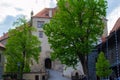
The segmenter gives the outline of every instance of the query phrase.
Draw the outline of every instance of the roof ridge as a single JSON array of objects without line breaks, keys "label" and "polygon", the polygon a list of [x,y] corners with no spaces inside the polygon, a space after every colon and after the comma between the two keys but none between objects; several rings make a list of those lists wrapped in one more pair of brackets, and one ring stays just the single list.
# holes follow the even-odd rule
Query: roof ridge
[{"label": "roof ridge", "polygon": [[120,16],[115,23],[111,31],[110,32],[110,33],[114,32],[114,31],[119,29],[120,27]]},{"label": "roof ridge", "polygon": [[5,46],[1,43],[0,42],[0,47],[3,48],[5,48]]},{"label": "roof ridge", "polygon": [[[52,16],[53,16],[56,10],[56,6],[55,8],[45,8],[40,11],[35,15],[32,17],[37,17],[41,18],[39,17],[44,18],[51,18],[51,16],[49,14],[49,10],[52,10]],[[49,15],[46,15],[47,14]]]}]

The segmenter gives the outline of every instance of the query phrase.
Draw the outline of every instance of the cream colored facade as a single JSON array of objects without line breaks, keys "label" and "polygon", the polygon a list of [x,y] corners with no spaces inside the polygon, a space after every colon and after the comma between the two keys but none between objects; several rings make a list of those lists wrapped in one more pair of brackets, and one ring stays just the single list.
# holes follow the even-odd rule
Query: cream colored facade
[{"label": "cream colored facade", "polygon": [[44,75],[48,75],[44,72],[40,73],[42,72],[32,72],[30,73],[24,73],[23,78],[23,79],[28,80],[47,80],[49,78]]},{"label": "cream colored facade", "polygon": [[[37,27],[38,26],[37,22],[40,21],[44,22],[45,25],[45,23],[49,23],[49,22],[53,15],[52,9],[48,8],[48,13],[44,12],[46,13],[43,12],[44,10],[37,14],[35,17],[33,15],[32,22],[32,26],[33,26],[35,27],[37,31],[32,33],[37,36],[41,42],[41,52],[39,58],[39,64],[34,64],[31,68],[31,69],[33,72],[38,71],[45,71],[46,67],[45,68],[45,63],[46,59],[50,59],[51,61],[50,52],[51,52],[50,45],[48,42],[47,36],[44,34],[43,28]],[[78,64],[78,66],[76,66],[77,70],[76,70],[71,67],[67,67],[69,68],[65,69],[66,66],[61,64],[60,61],[56,60],[57,61],[52,61],[51,64],[51,69],[59,71],[61,71],[64,76],[71,78],[71,76],[75,75],[72,73],[78,72],[80,76],[81,75],[84,75],[83,70],[81,63],[80,61]],[[106,37],[108,33],[107,32],[107,24],[106,24],[103,35],[104,36]],[[41,39],[39,36],[39,32],[43,32],[43,36]],[[107,23],[107,21],[105,18],[105,23]],[[47,14],[47,16],[47,17],[44,16]],[[43,15],[44,17],[42,17]]]},{"label": "cream colored facade", "polygon": [[[33,72],[36,71],[45,71],[46,67],[45,69],[45,61],[46,59],[50,59],[51,61],[50,52],[51,52],[50,45],[48,42],[47,36],[44,34],[43,28],[38,28],[37,25],[38,27],[37,23],[38,21],[42,21],[45,23],[43,24],[48,23],[49,23],[50,19],[51,19],[53,14],[51,13],[53,13],[51,9],[48,9],[49,11],[48,10],[49,14],[48,12],[49,18],[39,17],[34,17],[33,15],[32,22],[32,26],[33,26],[37,29],[35,30],[37,31],[32,33],[37,36],[41,42],[41,52],[39,58],[40,56],[39,63],[40,64],[34,64],[31,68]],[[62,72],[63,75],[67,77],[71,78],[72,73],[76,71],[76,70],[70,67],[66,69],[65,70],[65,65],[63,65],[59,62],[61,61],[55,60],[57,61],[52,61],[51,64],[51,69],[56,70]],[[78,70],[81,74],[82,76],[84,74],[82,68],[81,63],[79,63],[77,67]],[[42,31],[43,32],[43,36],[41,39],[39,36],[39,32]]]},{"label": "cream colored facade", "polygon": [[[35,65],[34,66],[32,69],[32,71],[36,70],[37,68],[39,72],[39,70],[42,71],[40,70],[44,71],[45,69],[45,61],[46,59],[50,59],[50,51],[51,53],[50,44],[48,42],[47,36],[44,34],[43,29],[44,28],[37,28],[37,22],[40,21],[44,21],[44,23],[48,23],[50,20],[51,19],[43,18],[33,18],[32,21],[33,21],[33,25],[36,29],[38,31],[32,33],[37,36],[41,42],[41,52],[39,58],[40,56],[39,60],[39,64]],[[51,64],[51,69],[62,71],[60,70],[62,67],[62,66],[59,61],[52,61]],[[42,31],[43,32],[43,36],[41,39],[39,36],[39,32]]]}]

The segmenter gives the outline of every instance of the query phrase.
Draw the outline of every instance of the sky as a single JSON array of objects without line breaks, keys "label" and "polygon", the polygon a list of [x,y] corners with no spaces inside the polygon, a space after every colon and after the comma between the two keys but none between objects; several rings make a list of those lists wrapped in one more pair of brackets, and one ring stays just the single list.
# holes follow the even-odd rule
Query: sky
[{"label": "sky", "polygon": [[[48,7],[55,7],[56,5],[56,0],[0,0],[0,36],[2,36],[4,32],[5,34],[9,29],[13,28],[13,22],[15,22],[18,17],[22,15],[24,15],[28,18],[26,19],[30,19],[30,14],[33,9],[34,14],[35,14],[42,10],[43,8]],[[120,16],[120,0],[107,0],[108,2],[107,15],[106,17],[108,21],[107,25],[108,27],[108,31],[110,31],[114,25],[116,21]]]},{"label": "sky", "polygon": [[27,19],[30,19],[30,14],[32,10],[34,13],[35,14],[42,10],[43,8],[48,7],[55,7],[56,5],[56,0],[0,0],[0,36],[4,35],[2,34],[8,32],[8,30],[13,28],[13,22],[15,22],[17,18],[21,16],[21,15],[25,15]]}]

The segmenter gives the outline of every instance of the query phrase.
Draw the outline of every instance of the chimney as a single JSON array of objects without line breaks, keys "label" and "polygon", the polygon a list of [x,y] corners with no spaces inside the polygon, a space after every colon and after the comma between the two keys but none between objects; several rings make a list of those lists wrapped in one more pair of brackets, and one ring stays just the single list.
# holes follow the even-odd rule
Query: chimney
[{"label": "chimney", "polygon": [[52,17],[52,9],[49,9],[49,17]]},{"label": "chimney", "polygon": [[3,35],[4,37],[6,33],[3,33]]},{"label": "chimney", "polygon": [[34,13],[32,12],[34,11],[31,11],[31,15],[30,26],[32,26],[32,18]]}]

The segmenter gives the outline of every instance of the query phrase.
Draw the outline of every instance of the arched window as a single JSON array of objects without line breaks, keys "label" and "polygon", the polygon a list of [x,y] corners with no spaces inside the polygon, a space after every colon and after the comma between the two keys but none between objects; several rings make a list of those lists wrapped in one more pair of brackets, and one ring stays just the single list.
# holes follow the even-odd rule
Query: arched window
[{"label": "arched window", "polygon": [[45,61],[45,68],[50,69],[51,69],[51,59],[50,58],[46,58]]}]

